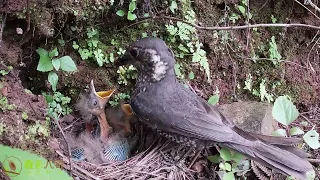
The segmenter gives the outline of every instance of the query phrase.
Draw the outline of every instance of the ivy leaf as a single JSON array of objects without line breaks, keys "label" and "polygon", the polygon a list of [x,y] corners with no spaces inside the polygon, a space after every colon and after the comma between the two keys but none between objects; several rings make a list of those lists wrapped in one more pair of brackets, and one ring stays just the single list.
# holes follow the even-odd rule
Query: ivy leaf
[{"label": "ivy leaf", "polygon": [[304,141],[313,149],[317,149],[320,148],[319,138],[319,134],[314,130],[311,130],[307,132],[303,137]]},{"label": "ivy leaf", "polygon": [[55,72],[51,71],[48,75],[48,80],[52,87],[52,90],[55,91],[56,91],[56,89],[58,81],[58,76]]},{"label": "ivy leaf", "polygon": [[223,147],[222,149],[221,147],[220,154],[221,158],[225,161],[230,161],[231,159],[231,153],[229,149]]},{"label": "ivy leaf", "polygon": [[290,135],[294,136],[295,135],[299,135],[304,134],[304,132],[301,128],[297,127],[294,127],[290,129]]},{"label": "ivy leaf", "polygon": [[118,10],[116,13],[118,16],[123,17],[125,14],[126,13],[122,10]]},{"label": "ivy leaf", "polygon": [[133,12],[136,8],[136,2],[135,1],[131,1],[129,5],[129,12]]},{"label": "ivy leaf", "polygon": [[299,115],[299,113],[295,105],[285,96],[281,96],[277,98],[274,104],[272,111],[272,116],[280,123],[284,125],[288,125],[296,119]]},{"label": "ivy leaf", "polygon": [[54,48],[53,50],[49,52],[49,58],[52,59],[54,57],[58,56],[59,53],[58,52],[57,48]]},{"label": "ivy leaf", "polygon": [[136,15],[129,11],[127,17],[128,20],[132,21],[136,19],[138,17]]},{"label": "ivy leaf", "polygon": [[58,71],[60,68],[60,60],[58,59],[53,59],[52,61],[52,65],[53,65],[56,71]]},{"label": "ivy leaf", "polygon": [[40,58],[37,68],[37,70],[43,72],[47,72],[53,70],[53,66],[50,58],[49,57],[49,56],[47,51],[41,48],[39,48],[35,51],[39,54]]},{"label": "ivy leaf", "polygon": [[211,96],[208,101],[208,103],[212,105],[216,105],[218,103],[219,99],[219,94],[217,94],[212,96]]},{"label": "ivy leaf", "polygon": [[285,129],[279,129],[275,131],[272,133],[272,135],[282,137],[286,137],[287,135],[287,133]]},{"label": "ivy leaf", "polygon": [[60,58],[59,59],[61,68],[63,71],[72,72],[77,70],[77,68],[74,62],[70,56],[64,56]]}]

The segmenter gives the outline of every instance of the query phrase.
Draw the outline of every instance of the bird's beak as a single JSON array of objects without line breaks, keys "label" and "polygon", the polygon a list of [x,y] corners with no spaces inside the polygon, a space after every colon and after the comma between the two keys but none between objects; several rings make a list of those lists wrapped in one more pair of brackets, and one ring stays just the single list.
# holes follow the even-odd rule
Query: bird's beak
[{"label": "bird's beak", "polygon": [[94,85],[93,80],[91,80],[90,87],[91,94],[92,92],[97,98],[98,96],[99,104],[103,106],[108,102],[110,98],[114,93],[116,90],[116,88],[110,89],[112,90],[102,91],[96,92]]},{"label": "bird's beak", "polygon": [[122,104],[121,106],[122,110],[126,113],[125,114],[129,116],[133,114],[133,112],[131,108],[130,104]]}]

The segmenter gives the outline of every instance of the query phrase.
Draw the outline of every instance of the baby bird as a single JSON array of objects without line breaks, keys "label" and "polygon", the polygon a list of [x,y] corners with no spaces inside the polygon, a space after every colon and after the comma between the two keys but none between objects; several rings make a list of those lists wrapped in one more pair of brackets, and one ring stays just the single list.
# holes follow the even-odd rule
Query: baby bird
[{"label": "baby bird", "polygon": [[[85,123],[93,128],[82,131],[78,135],[71,137],[70,135],[68,141],[71,141],[71,153],[73,161],[79,161],[86,160],[92,163],[97,164],[113,161],[124,161],[129,157],[132,149],[136,144],[138,136],[128,137],[131,131],[130,128],[130,121],[133,117],[131,109],[129,105],[124,103],[114,108],[105,109],[106,104],[115,90],[104,91],[96,92],[94,86],[93,81],[91,81],[89,94],[83,95],[76,105],[77,108],[85,119]],[[89,122],[96,116],[100,124],[95,127]],[[111,121],[108,121],[110,117]]]}]

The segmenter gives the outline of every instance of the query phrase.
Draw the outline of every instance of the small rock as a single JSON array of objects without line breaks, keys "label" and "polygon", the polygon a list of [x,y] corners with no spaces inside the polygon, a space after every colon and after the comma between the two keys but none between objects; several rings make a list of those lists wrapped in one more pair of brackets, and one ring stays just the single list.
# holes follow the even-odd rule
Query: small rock
[{"label": "small rock", "polygon": [[222,114],[234,121],[239,127],[240,128],[244,130],[249,132],[258,133],[266,135],[271,135],[272,132],[279,128],[277,121],[272,117],[272,107],[270,104],[262,102],[234,102],[234,103],[222,105],[218,106],[218,108]]}]

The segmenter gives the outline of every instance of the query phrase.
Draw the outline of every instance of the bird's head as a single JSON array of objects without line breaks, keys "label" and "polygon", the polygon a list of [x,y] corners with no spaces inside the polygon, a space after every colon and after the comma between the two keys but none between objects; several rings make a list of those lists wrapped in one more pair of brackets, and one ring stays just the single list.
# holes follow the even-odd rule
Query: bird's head
[{"label": "bird's head", "polygon": [[151,37],[147,37],[139,40],[129,45],[129,46],[126,50],[125,54],[117,61],[118,65],[132,64],[139,70],[140,74],[149,77],[153,81],[159,81],[165,77],[174,74],[174,68],[175,62],[174,55],[172,51],[166,44],[164,41],[158,38]]},{"label": "bird's head", "polygon": [[89,93],[82,97],[81,97],[80,101],[79,101],[76,106],[78,110],[79,109],[81,114],[86,114],[86,113],[95,115],[96,116],[101,115],[99,114],[104,113],[106,103],[107,103],[112,95],[115,91],[116,90],[115,88],[110,90],[96,92],[94,85],[93,80],[91,80],[89,91]]}]

